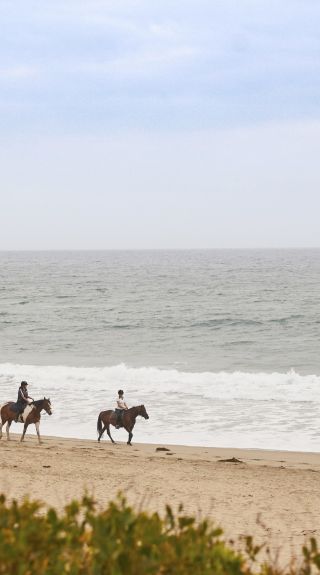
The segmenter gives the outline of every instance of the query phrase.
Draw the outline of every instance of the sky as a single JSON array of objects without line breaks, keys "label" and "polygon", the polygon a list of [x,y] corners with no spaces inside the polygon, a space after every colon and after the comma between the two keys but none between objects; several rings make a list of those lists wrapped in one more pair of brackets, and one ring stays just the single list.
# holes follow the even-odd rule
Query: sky
[{"label": "sky", "polygon": [[319,143],[320,139],[320,3],[315,0],[240,0],[157,0],[72,0],[0,1],[0,249],[71,249],[320,247],[319,205],[320,199]]}]

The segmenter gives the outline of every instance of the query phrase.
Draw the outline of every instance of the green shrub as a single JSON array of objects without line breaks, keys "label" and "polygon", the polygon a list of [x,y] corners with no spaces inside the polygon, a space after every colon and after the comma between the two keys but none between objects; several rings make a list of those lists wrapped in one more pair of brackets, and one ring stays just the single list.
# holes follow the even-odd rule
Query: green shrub
[{"label": "green shrub", "polygon": [[[224,542],[221,530],[214,528],[208,521],[196,522],[194,518],[183,515],[182,511],[175,516],[168,506],[164,519],[156,513],[150,514],[132,509],[121,496],[101,512],[97,510],[96,505],[90,497],[84,496],[82,500],[71,502],[60,515],[53,508],[45,512],[39,503],[26,499],[21,503],[6,503],[5,496],[0,496],[0,575],[7,575],[123,575],[250,575],[259,549],[248,537],[246,550],[242,555]],[[304,549],[303,564],[294,574],[310,575],[313,569],[320,569],[320,557],[315,540],[311,541],[310,547]],[[255,569],[262,575],[277,575],[276,569],[266,564]]]}]

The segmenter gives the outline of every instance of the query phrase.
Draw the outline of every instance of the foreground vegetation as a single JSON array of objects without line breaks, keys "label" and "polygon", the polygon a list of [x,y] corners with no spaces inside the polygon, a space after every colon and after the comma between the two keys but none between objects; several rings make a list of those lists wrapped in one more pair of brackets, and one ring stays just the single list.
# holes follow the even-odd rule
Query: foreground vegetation
[{"label": "foreground vegetation", "polygon": [[[7,502],[4,496],[0,496],[0,575],[27,575],[101,575],[172,575],[251,575],[255,573],[262,575],[277,575],[281,572],[272,564],[258,564],[257,558],[260,548],[255,547],[251,538],[246,539],[244,552],[240,553],[223,540],[221,530],[214,528],[208,521],[196,522],[194,518],[183,515],[182,511],[175,516],[168,506],[164,519],[156,513],[150,514],[132,509],[121,496],[102,511],[97,510],[94,500],[86,496],[80,501],[73,501],[60,515],[53,509],[44,511],[39,503],[27,499],[22,502]],[[289,567],[284,573],[291,575],[309,575],[320,570],[320,555],[315,541],[311,540],[310,545],[302,550],[301,565]]]}]

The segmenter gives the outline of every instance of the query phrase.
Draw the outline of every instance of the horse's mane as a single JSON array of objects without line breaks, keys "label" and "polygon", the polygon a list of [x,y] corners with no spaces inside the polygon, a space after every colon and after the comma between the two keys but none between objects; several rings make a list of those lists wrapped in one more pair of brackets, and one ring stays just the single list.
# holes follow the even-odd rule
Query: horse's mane
[{"label": "horse's mane", "polygon": [[41,400],[35,400],[33,403],[33,405],[37,406],[35,407],[40,407],[40,404],[43,403],[44,399],[39,399]]}]

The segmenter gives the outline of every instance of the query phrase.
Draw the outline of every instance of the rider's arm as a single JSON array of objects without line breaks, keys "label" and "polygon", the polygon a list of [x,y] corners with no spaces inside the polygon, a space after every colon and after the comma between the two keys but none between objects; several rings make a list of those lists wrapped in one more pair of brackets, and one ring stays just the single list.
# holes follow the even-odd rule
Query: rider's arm
[{"label": "rider's arm", "polygon": [[126,403],[124,402],[125,409],[128,409],[128,407]]},{"label": "rider's arm", "polygon": [[23,400],[27,401],[28,397],[28,394],[25,395],[22,390],[21,388],[20,391],[20,395]]}]

